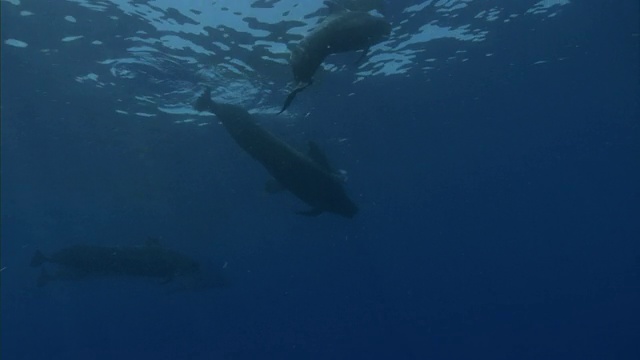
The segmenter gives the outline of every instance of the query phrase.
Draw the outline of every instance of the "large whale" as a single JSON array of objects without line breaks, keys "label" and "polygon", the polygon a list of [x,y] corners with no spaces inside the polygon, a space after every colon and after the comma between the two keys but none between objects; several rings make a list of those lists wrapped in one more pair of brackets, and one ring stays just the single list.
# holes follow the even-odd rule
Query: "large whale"
[{"label": "large whale", "polygon": [[160,278],[167,282],[178,276],[192,276],[200,273],[200,266],[196,261],[180,253],[166,248],[160,245],[157,240],[151,239],[143,246],[115,247],[88,245],[76,245],[63,248],[47,256],[37,250],[31,261],[31,267],[38,267],[46,263],[57,265],[56,271],[52,274],[44,270],[38,280],[38,286],[43,286],[53,280],[70,280],[101,276],[124,276]]},{"label": "large whale", "polygon": [[316,216],[324,212],[330,212],[351,218],[358,212],[357,207],[347,195],[342,185],[343,181],[339,173],[332,170],[326,158],[320,149],[315,144],[311,143],[308,155],[303,154],[279,139],[266,130],[258,126],[250,114],[240,106],[216,102],[211,99],[211,89],[206,89],[193,106],[198,111],[208,111],[214,113],[237,144],[252,157],[263,165],[270,175],[285,189],[292,193],[311,207],[308,211],[299,211],[301,215]]},{"label": "large whale", "polygon": [[[321,64],[328,55],[350,51],[363,50],[362,59],[366,56],[370,47],[378,43],[391,33],[391,25],[381,17],[372,15],[363,11],[350,11],[343,8],[335,10],[335,3],[332,7],[333,13],[325,19],[293,48],[290,55],[290,64],[294,77],[294,88],[287,97],[284,104],[279,113],[285,111],[298,93],[313,83],[313,76]],[[334,4],[326,1],[327,5]]]}]

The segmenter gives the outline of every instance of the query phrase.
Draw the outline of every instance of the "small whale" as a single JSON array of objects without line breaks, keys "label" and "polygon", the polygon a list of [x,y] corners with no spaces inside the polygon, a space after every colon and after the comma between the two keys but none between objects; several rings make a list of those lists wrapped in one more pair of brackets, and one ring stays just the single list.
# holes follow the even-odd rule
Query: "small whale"
[{"label": "small whale", "polygon": [[337,5],[332,2],[325,2],[334,12],[325,19],[293,48],[290,55],[290,65],[293,71],[295,86],[288,96],[279,114],[285,111],[298,93],[313,83],[313,76],[321,64],[328,55],[345,52],[364,50],[358,62],[365,58],[370,47],[380,42],[391,33],[391,25],[381,17],[372,15],[363,11],[350,11],[341,7],[336,9]]},{"label": "small whale", "polygon": [[73,280],[104,276],[120,276],[160,278],[166,283],[179,276],[192,276],[200,272],[200,266],[196,261],[178,252],[164,248],[154,239],[150,239],[144,246],[118,247],[113,247],[89,245],[76,245],[63,248],[47,256],[38,250],[34,255],[31,262],[31,267],[39,267],[46,263],[54,264],[57,268],[55,273],[51,274],[44,269],[38,280],[38,286],[41,287],[54,280]]},{"label": "small whale", "polygon": [[[334,171],[329,164],[327,158],[315,143],[311,142],[309,146],[309,153],[305,155],[282,141],[266,130],[258,126],[250,114],[240,106],[216,102],[211,99],[211,89],[207,88],[194,104],[194,108],[198,111],[207,111],[216,115],[227,131],[240,147],[263,166],[281,187],[289,191],[312,208],[306,211],[298,211],[299,215],[316,216],[324,212],[331,212],[351,219],[359,210],[347,195],[342,185],[344,176],[338,171]],[[271,185],[267,188],[274,189],[278,187]]]}]

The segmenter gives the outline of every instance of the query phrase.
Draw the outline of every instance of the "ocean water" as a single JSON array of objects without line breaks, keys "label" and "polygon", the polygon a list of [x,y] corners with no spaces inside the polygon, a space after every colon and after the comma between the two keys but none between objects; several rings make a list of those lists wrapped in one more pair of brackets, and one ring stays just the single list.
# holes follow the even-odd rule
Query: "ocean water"
[{"label": "ocean water", "polygon": [[[2,189],[1,358],[13,359],[640,359],[640,10],[637,0],[538,0],[359,1],[382,6],[372,11],[392,23],[392,34],[357,64],[358,52],[331,55],[285,113],[276,115],[292,85],[288,50],[329,14],[321,1],[260,1],[2,0],[1,5],[1,161]],[[216,100],[244,106],[262,126],[301,151],[311,139],[324,150],[333,167],[346,173],[345,189],[361,210],[352,220],[328,212],[314,218],[295,214],[309,207],[289,193],[266,194],[267,172],[237,145],[213,115],[195,112],[191,105],[208,85]],[[199,262],[206,273],[224,276],[225,285],[133,276],[61,278],[38,287],[42,269],[29,266],[37,249],[48,255],[75,245],[141,247],[150,238]]]}]

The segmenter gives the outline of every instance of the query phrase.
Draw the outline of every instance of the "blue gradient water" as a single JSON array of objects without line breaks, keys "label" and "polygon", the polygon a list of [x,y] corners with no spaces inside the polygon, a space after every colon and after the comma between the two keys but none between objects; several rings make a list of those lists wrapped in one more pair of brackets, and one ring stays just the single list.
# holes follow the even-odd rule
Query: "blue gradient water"
[{"label": "blue gradient water", "polygon": [[[124,15],[125,5],[147,5],[181,24],[189,24],[163,2],[108,1],[104,12],[79,6],[97,1],[2,1],[2,222],[1,355],[3,359],[635,359],[640,358],[640,155],[639,12],[637,0],[550,2],[553,12],[535,13],[536,1],[459,1],[446,5],[428,1],[417,11],[411,1],[387,2],[383,13],[394,25],[394,38],[373,53],[379,57],[357,69],[352,65],[357,53],[329,58],[334,67],[321,70],[314,85],[299,95],[288,113],[276,117],[291,77],[284,55],[266,51],[257,55],[242,47],[261,39],[279,43],[274,34],[296,38],[279,27],[277,14],[298,9],[285,1],[249,8],[238,19],[269,15],[274,21],[261,20],[268,35],[253,34],[226,14],[205,11],[210,7],[234,6],[235,2],[184,2],[206,13],[200,17],[227,23],[226,35],[214,40],[231,48],[223,55],[171,48],[141,53],[132,50],[134,36],[155,40],[172,34],[218,51],[205,33],[162,30],[145,15]],[[193,114],[188,107],[205,85],[214,86],[217,98],[238,103],[254,111],[259,123],[301,150],[309,139],[319,143],[335,167],[348,171],[347,191],[362,209],[352,221],[328,213],[312,219],[294,214],[307,206],[289,194],[265,195],[266,172],[235,144],[213,116]],[[116,278],[53,282],[40,289],[35,284],[40,272],[28,265],[36,248],[48,253],[78,243],[112,246],[141,244],[149,237],[161,237],[163,245],[190,255],[207,267],[224,272],[232,286],[182,291],[154,279]],[[487,32],[478,39],[420,39],[417,29],[433,20],[443,28],[458,28],[471,18],[470,28]],[[486,21],[473,15],[494,9],[500,20]],[[384,67],[388,72],[357,73]],[[408,64],[395,72],[393,64]],[[301,16],[295,21],[316,23]]]}]

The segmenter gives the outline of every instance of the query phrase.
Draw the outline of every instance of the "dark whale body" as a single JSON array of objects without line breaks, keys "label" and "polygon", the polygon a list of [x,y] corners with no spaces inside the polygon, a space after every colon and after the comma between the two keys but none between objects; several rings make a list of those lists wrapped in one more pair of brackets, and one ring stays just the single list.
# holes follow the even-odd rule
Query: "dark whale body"
[{"label": "dark whale body", "polygon": [[290,63],[294,76],[295,88],[288,96],[280,112],[281,113],[290,105],[297,93],[301,91],[313,82],[313,76],[326,57],[331,54],[360,50],[364,50],[363,57],[370,47],[378,43],[391,33],[391,25],[382,18],[362,11],[351,11],[343,10],[329,16],[316,28],[312,31],[298,44],[291,51]]},{"label": "dark whale body", "polygon": [[143,246],[131,247],[112,247],[88,245],[76,245],[64,248],[46,257],[41,251],[36,251],[30,266],[37,267],[49,262],[58,266],[57,272],[51,275],[44,271],[38,281],[38,285],[42,286],[52,280],[79,279],[98,276],[124,276],[160,278],[166,281],[170,281],[177,276],[186,276],[195,274],[200,271],[199,264],[181,253],[164,248],[156,242],[150,242]]},{"label": "dark whale body", "polygon": [[263,165],[272,177],[285,189],[289,191],[306,203],[311,206],[311,210],[298,213],[304,215],[315,216],[325,212],[330,212],[351,218],[357,213],[357,207],[349,198],[344,190],[340,177],[331,169],[324,155],[317,146],[312,143],[308,157],[282,141],[269,132],[257,125],[251,115],[240,106],[214,102],[211,98],[211,90],[207,89],[200,97],[194,106],[197,111],[209,111],[216,115],[236,143],[252,157]]}]

